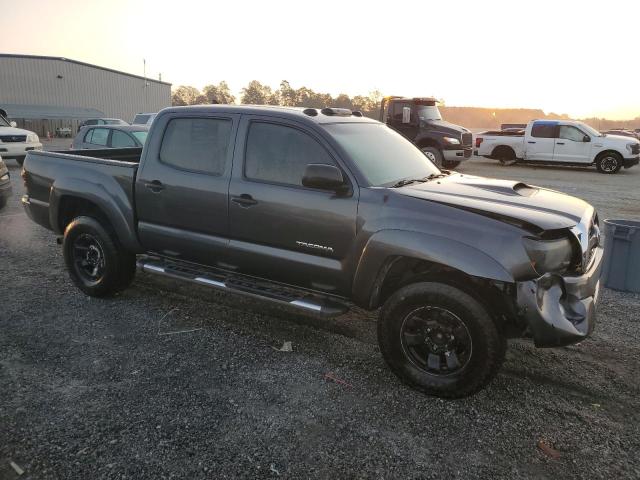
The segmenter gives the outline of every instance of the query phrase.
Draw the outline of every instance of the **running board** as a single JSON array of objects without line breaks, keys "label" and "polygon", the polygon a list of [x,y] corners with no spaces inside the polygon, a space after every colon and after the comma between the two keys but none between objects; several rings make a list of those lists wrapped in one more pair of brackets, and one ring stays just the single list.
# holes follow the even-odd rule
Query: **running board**
[{"label": "running board", "polygon": [[350,309],[347,305],[336,299],[274,283],[239,274],[211,268],[200,267],[196,265],[155,258],[143,257],[137,261],[138,268],[144,272],[186,281],[215,289],[266,300],[311,312],[327,317],[340,315],[345,313]]}]

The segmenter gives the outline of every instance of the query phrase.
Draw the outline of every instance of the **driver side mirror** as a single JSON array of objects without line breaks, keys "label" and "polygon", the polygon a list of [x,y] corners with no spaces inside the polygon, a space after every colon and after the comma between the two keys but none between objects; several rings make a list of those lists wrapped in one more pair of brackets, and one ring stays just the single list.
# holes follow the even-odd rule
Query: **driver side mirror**
[{"label": "driver side mirror", "polygon": [[17,127],[17,123],[15,121],[11,121],[10,124],[11,127],[15,128]]},{"label": "driver side mirror", "polygon": [[302,180],[302,185],[306,187],[337,192],[343,190],[346,186],[346,182],[340,169],[335,166],[326,164],[308,164],[305,170]]},{"label": "driver side mirror", "polygon": [[583,140],[583,142],[590,142],[590,137],[588,135],[584,135]]}]

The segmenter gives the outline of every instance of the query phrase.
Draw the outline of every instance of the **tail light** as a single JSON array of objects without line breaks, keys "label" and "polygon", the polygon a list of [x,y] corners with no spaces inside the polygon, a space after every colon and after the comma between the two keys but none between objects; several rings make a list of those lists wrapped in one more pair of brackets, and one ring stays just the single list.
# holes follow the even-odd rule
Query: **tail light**
[{"label": "tail light", "polygon": [[475,147],[478,148],[479,148],[482,142],[483,142],[483,138],[481,137],[476,137],[475,142]]}]

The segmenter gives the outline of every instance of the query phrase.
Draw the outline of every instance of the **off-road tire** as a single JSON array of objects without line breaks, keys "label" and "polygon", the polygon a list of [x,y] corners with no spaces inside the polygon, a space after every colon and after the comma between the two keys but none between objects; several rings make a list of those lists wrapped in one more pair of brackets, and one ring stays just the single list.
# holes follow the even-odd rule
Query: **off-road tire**
[{"label": "off-road tire", "polygon": [[614,152],[604,152],[598,156],[595,163],[597,168],[598,172],[605,174],[614,174],[620,171],[623,165],[623,159],[618,153]]},{"label": "off-road tire", "polygon": [[[64,233],[63,252],[65,261],[70,278],[77,287],[87,295],[95,297],[103,297],[112,295],[124,289],[130,285],[135,275],[135,255],[126,251],[119,243],[114,234],[110,233],[110,228],[98,219],[86,216],[79,216],[72,220],[66,228]],[[93,239],[103,255],[104,261],[104,272],[96,281],[88,281],[77,265],[77,257],[74,253],[74,243],[80,235]]]},{"label": "off-road tire", "polygon": [[[447,398],[458,398],[468,396],[483,388],[496,374],[503,362],[507,346],[506,339],[485,307],[470,295],[455,287],[440,283],[422,282],[405,286],[393,294],[385,303],[381,311],[378,327],[378,340],[382,355],[392,371],[405,383],[415,389],[427,394]],[[416,309],[425,306],[447,309],[452,312],[464,323],[472,342],[471,353],[466,364],[459,371],[446,375],[437,375],[430,373],[416,365],[409,357],[402,345],[401,337],[402,325],[408,315]]]}]

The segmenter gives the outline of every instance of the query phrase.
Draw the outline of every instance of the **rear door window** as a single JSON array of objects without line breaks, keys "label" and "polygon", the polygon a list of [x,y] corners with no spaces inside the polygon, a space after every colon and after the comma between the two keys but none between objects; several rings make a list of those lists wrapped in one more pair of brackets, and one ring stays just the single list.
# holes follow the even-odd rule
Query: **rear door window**
[{"label": "rear door window", "polygon": [[232,128],[232,123],[231,119],[206,118],[175,118],[170,120],[165,130],[160,151],[160,161],[175,168],[214,175],[222,175],[226,167]]},{"label": "rear door window", "polygon": [[106,146],[108,141],[109,133],[109,129],[103,128],[92,128],[92,134],[91,139],[89,143],[100,146]]},{"label": "rear door window", "polygon": [[135,147],[137,146],[133,138],[126,133],[119,130],[112,130],[111,146],[114,148],[120,148]]},{"label": "rear door window", "polygon": [[531,137],[544,138],[556,138],[557,134],[557,123],[537,122],[533,124],[531,132]]},{"label": "rear door window", "polygon": [[245,176],[249,179],[271,183],[275,183],[298,186],[302,186],[302,179],[307,166],[310,163],[336,165],[334,161],[325,148],[309,135],[295,128],[282,125],[260,122],[252,122],[249,130],[245,155]]}]

